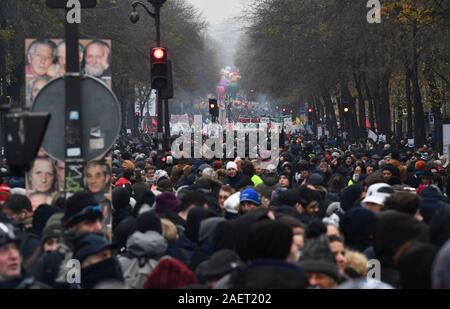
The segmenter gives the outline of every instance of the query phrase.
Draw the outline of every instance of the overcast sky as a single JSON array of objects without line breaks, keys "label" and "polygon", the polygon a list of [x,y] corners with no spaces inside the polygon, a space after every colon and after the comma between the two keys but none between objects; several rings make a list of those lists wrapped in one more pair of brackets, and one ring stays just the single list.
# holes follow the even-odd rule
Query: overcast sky
[{"label": "overcast sky", "polygon": [[186,0],[191,3],[197,7],[202,11],[203,15],[212,26],[220,23],[230,18],[240,15],[245,4],[251,0]]}]

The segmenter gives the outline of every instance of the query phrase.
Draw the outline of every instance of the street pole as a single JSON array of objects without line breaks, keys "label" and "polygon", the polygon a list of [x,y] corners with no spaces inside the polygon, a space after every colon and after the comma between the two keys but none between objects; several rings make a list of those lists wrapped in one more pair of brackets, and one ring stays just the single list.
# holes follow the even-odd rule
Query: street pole
[{"label": "street pole", "polygon": [[[170,134],[170,130],[167,129],[168,125],[168,107],[167,100],[163,103],[162,96],[162,89],[158,89],[157,94],[158,121],[158,139],[159,141],[158,145],[158,149],[160,152],[167,151],[167,138]],[[157,46],[161,48],[161,31],[160,26],[161,28],[160,17],[160,5],[154,5],[155,11],[155,20],[156,36]]]},{"label": "street pole", "polygon": [[[82,145],[82,124],[81,120],[82,115],[81,104],[81,84],[79,54],[79,40],[78,27],[77,23],[69,23],[66,18],[65,23],[66,49],[66,63],[65,86],[65,151],[65,184],[64,188],[66,193],[75,193],[83,190],[84,185],[83,183],[84,163]],[[65,12],[68,13],[68,8]]]},{"label": "street pole", "polygon": [[[168,111],[166,113],[164,110],[164,106],[168,109],[168,103],[164,104],[162,97],[162,90],[157,88],[157,128],[158,150],[161,155],[164,150],[167,150],[166,141],[167,143],[167,136],[171,133],[167,129],[168,125],[164,123],[166,122],[168,123]],[[138,1],[133,1],[132,5],[133,11],[130,17],[131,22],[135,23],[139,20],[139,16],[136,10],[136,8],[138,5],[144,8],[147,13],[153,18],[155,19],[156,37],[156,42],[158,47],[161,47],[161,28],[160,13],[162,5],[167,1],[165,0],[147,0],[152,5],[154,9],[154,13],[149,10],[142,2]],[[164,132],[164,127],[166,127],[166,132]],[[165,118],[165,113],[167,114]]]}]

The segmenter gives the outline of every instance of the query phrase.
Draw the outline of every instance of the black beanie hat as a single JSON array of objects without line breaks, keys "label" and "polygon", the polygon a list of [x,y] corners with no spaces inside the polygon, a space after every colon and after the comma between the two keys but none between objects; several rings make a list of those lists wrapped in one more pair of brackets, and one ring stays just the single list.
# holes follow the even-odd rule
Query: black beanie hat
[{"label": "black beanie hat", "polygon": [[136,231],[138,231],[142,233],[145,233],[149,231],[154,231],[160,233],[158,234],[162,234],[162,230],[161,221],[160,217],[155,213],[152,211],[148,212],[143,213],[137,217],[136,222]]},{"label": "black beanie hat", "polygon": [[279,206],[283,206],[284,205],[294,207],[299,201],[299,197],[298,190],[292,189],[288,189],[290,190],[283,191],[279,194],[277,202]]},{"label": "black beanie hat", "polygon": [[[69,227],[81,222],[82,221],[88,219],[92,219],[103,218],[100,206],[97,201],[93,195],[85,192],[80,192],[75,194],[66,201],[64,217],[63,218],[63,224],[65,227]],[[90,207],[89,210],[86,208]]]},{"label": "black beanie hat", "polygon": [[57,213],[61,213],[63,211],[62,210],[56,207],[44,204],[38,207],[35,211],[33,215],[32,226],[32,230],[36,235],[40,237],[45,226],[50,217]]},{"label": "black beanie hat", "polygon": [[293,235],[292,230],[289,226],[281,222],[275,221],[262,221],[255,225],[250,232],[247,243],[248,257],[249,260],[262,259],[272,259],[285,260],[288,256],[291,248]]},{"label": "black beanie hat", "polygon": [[125,208],[129,206],[130,198],[129,192],[125,189],[120,187],[119,188],[115,188],[112,193],[112,201],[114,210],[117,210]]}]

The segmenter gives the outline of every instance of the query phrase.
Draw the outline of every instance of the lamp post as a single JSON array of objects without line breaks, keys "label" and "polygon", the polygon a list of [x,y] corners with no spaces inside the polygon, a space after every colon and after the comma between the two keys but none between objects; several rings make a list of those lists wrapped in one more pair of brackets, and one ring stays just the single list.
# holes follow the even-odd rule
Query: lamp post
[{"label": "lamp post", "polygon": [[[130,21],[133,23],[137,23],[140,18],[139,14],[137,11],[137,7],[140,6],[155,20],[156,34],[156,41],[159,48],[161,46],[160,11],[161,8],[166,1],[167,0],[146,0],[154,7],[154,13],[143,3],[139,1],[134,1],[132,4],[132,11],[130,15]],[[157,122],[158,139],[160,142],[158,145],[158,150],[163,151],[163,143],[165,140],[165,135],[163,130],[164,114],[163,109],[162,92],[159,88],[157,91]],[[166,134],[170,134],[170,132],[165,132]],[[165,119],[166,123],[169,119]],[[166,105],[166,110],[168,107]]]}]

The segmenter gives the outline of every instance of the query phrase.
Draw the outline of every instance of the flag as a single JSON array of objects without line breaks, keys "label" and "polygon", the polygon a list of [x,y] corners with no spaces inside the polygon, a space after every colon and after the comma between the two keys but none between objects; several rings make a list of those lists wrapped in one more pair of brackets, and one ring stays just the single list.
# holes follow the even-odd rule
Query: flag
[{"label": "flag", "polygon": [[372,139],[375,142],[377,142],[378,138],[378,136],[371,130],[369,130],[368,133],[368,139]]}]

